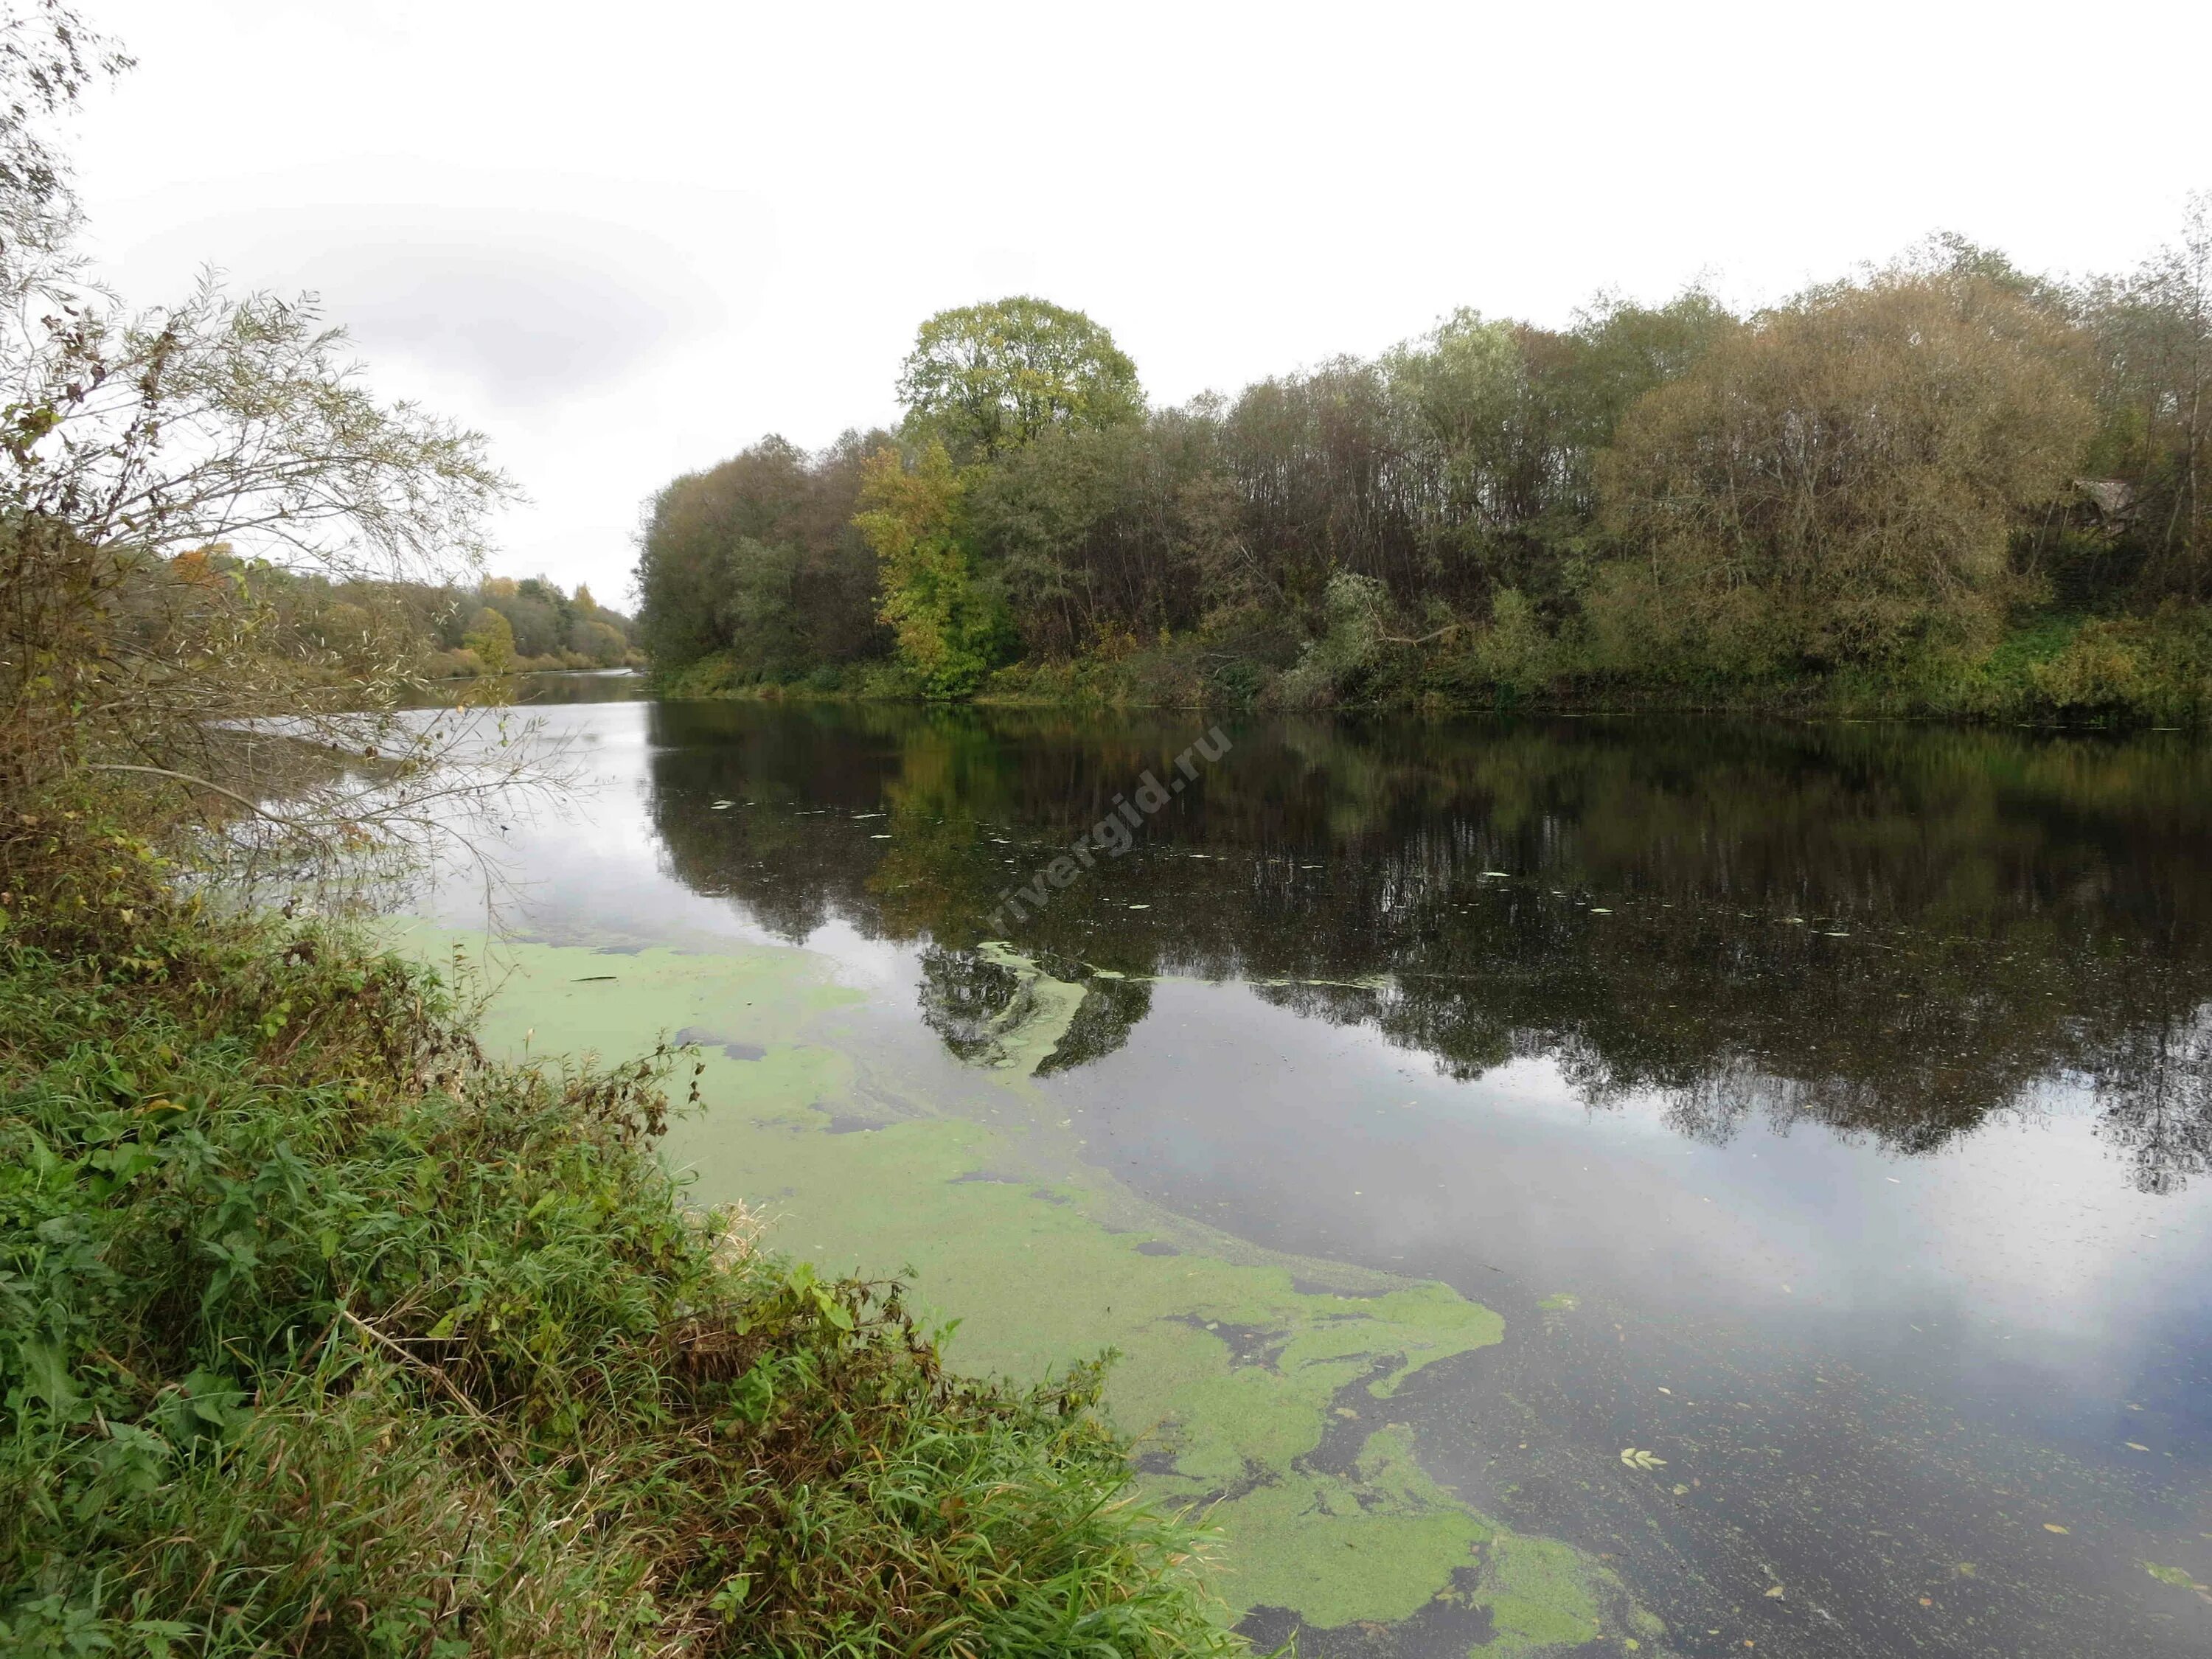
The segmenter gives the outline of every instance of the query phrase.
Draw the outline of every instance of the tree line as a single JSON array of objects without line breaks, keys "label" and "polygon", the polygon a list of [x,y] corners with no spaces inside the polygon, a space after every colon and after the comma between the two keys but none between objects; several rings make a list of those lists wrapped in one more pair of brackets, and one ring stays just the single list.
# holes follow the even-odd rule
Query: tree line
[{"label": "tree line", "polygon": [[641,664],[631,618],[599,604],[586,584],[571,593],[545,576],[426,581],[362,576],[340,577],[243,559],[222,545],[186,550],[170,561],[167,578],[219,591],[239,614],[257,617],[268,648],[281,651],[307,668],[338,678],[395,670],[404,678],[434,679],[495,676],[510,672],[607,668]]},{"label": "tree line", "polygon": [[941,313],[924,324],[898,382],[905,420],[811,454],[775,436],[663,489],[648,507],[637,566],[641,644],[679,690],[788,684],[954,697],[1084,696],[1311,707],[1553,699],[1682,702],[1806,696],[1966,712],[2185,713],[2212,702],[2212,197],[2196,198],[2178,240],[2127,275],[2061,282],[1953,236],[1749,314],[1695,287],[1660,306],[1601,300],[1558,330],[1462,311],[1376,358],[1346,357],[1175,408],[1148,404],[1132,362],[1091,318],[1026,296]]}]

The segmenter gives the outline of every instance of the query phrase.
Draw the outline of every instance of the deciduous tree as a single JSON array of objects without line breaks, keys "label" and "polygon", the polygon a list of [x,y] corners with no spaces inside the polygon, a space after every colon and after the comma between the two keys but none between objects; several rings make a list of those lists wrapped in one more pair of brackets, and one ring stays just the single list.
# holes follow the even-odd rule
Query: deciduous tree
[{"label": "deciduous tree", "polygon": [[866,461],[859,526],[880,561],[883,619],[894,629],[899,658],[917,674],[930,697],[946,699],[967,696],[1004,656],[1012,640],[1003,601],[980,574],[959,524],[963,483],[944,445],[932,441],[910,467],[892,450],[880,451]]},{"label": "deciduous tree", "polygon": [[1083,313],[1027,295],[941,312],[924,322],[900,375],[898,395],[908,410],[908,434],[918,441],[939,441],[961,463],[990,459],[1056,427],[1107,427],[1139,416],[1144,404],[1134,365],[1104,328]]},{"label": "deciduous tree", "polygon": [[2069,363],[2062,323],[2014,289],[1974,272],[1889,270],[1864,283],[1817,289],[1718,343],[1681,377],[1649,393],[1627,413],[1600,471],[1608,522],[1644,579],[1611,590],[1636,605],[1670,612],[1733,665],[1883,660],[1917,639],[1988,639],[2020,590],[2009,579],[2008,545],[2023,515],[2064,488],[2090,429],[2090,410]]}]

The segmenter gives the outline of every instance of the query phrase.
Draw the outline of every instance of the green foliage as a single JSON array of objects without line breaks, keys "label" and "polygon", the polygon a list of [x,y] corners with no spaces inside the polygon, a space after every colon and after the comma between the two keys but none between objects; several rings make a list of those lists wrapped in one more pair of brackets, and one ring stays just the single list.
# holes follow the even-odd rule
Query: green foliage
[{"label": "green foliage", "polygon": [[667,1655],[672,1653],[1132,1655],[1234,1651],[1194,1588],[1185,1530],[1123,1500],[1125,1457],[1091,1413],[1091,1373],[1026,1395],[948,1376],[894,1285],[829,1280],[756,1249],[741,1216],[693,1214],[653,1152],[671,1053],[609,1069],[493,1066],[477,1054],[464,1008],[435,979],[335,932],[219,917],[173,892],[148,848],[94,818],[58,813],[0,823],[11,921],[0,945],[0,1645],[13,1652]]},{"label": "green foliage", "polygon": [[2100,428],[2082,470],[2119,488],[2097,508],[2096,522],[2135,556],[2126,562],[2136,587],[2154,596],[2212,597],[2212,192],[2199,192],[2190,199],[2180,240],[2160,249],[2128,277],[2094,280],[2070,296],[2076,318],[2094,354]]},{"label": "green foliage", "polygon": [[[336,586],[434,578],[481,556],[485,518],[510,492],[476,434],[456,429],[408,404],[380,404],[366,390],[343,333],[324,327],[311,302],[227,294],[209,277],[177,304],[133,316],[80,295],[69,330],[28,323],[14,305],[1,305],[0,371],[15,390],[0,462],[0,694],[11,715],[0,736],[0,769],[40,787],[70,765],[112,760],[200,769],[209,721],[287,716],[305,726],[320,714],[318,664],[285,648],[268,602],[249,587],[179,579],[177,567],[244,543],[253,568],[313,574]],[[386,661],[363,677],[357,702],[386,703],[404,665]],[[0,81],[15,69],[0,56]]]},{"label": "green foliage", "polygon": [[1085,315],[1027,295],[940,312],[923,323],[900,374],[899,397],[908,410],[908,435],[918,443],[940,442],[963,461],[990,460],[1058,428],[1103,428],[1133,420],[1143,412],[1143,398],[1134,364],[1115,343],[1109,332]]},{"label": "green foliage", "polygon": [[2062,649],[2026,665],[2028,678],[2037,696],[2057,714],[2172,721],[2203,718],[2212,708],[2212,616],[2203,608],[2171,602],[2151,616],[2092,619],[2083,623]]},{"label": "green foliage", "polygon": [[1362,677],[1373,667],[1382,643],[1386,595],[1376,579],[1340,572],[1329,580],[1325,600],[1325,630],[1307,646],[1296,665],[1280,678],[1275,688],[1276,699],[1285,708],[1310,708],[1328,707],[1357,691]]},{"label": "green foliage", "polygon": [[2057,499],[2089,434],[2089,410],[2064,361],[2060,325],[2008,288],[1979,276],[1896,270],[1862,284],[1814,293],[1728,337],[1685,374],[1644,397],[1625,419],[1600,472],[1607,526],[1650,580],[1630,590],[1638,612],[1673,612],[1692,646],[1729,671],[1881,660],[1923,639],[1992,639],[2021,590],[2008,558],[2014,529]]},{"label": "green foliage", "polygon": [[261,655],[280,655],[298,681],[358,700],[374,696],[380,681],[398,682],[516,670],[609,668],[638,661],[628,617],[597,604],[584,587],[571,598],[550,579],[487,578],[472,586],[384,580],[333,580],[325,575],[245,559],[220,545],[191,550],[133,576],[131,611],[139,643],[162,638],[166,617],[185,603],[226,617],[228,625],[250,635]]},{"label": "green foliage", "polygon": [[967,697],[1007,652],[1011,633],[1001,599],[979,572],[960,520],[965,483],[942,443],[931,442],[911,468],[893,451],[880,451],[866,463],[861,499],[865,510],[854,520],[881,562],[882,618],[894,629],[899,659],[919,679],[927,697],[942,700]]},{"label": "green foliage", "polygon": [[512,672],[516,654],[516,642],[514,629],[507,617],[501,611],[487,607],[477,610],[471,629],[463,640],[464,647],[477,654],[486,672],[497,676]]},{"label": "green foliage", "polygon": [[1515,331],[1506,324],[1484,321],[1477,313],[1462,308],[1419,342],[1408,342],[1386,355],[1382,365],[1392,398],[1411,418],[1411,447],[1423,454],[1439,495],[1434,511],[1462,529],[1462,546],[1471,545],[1484,528],[1494,528],[1514,509],[1510,498],[1524,423],[1516,419],[1527,390],[1527,366]]},{"label": "green foliage", "polygon": [[[499,616],[507,628],[510,665],[552,668],[613,667],[632,659],[629,620],[599,605],[582,585],[571,598],[556,583],[543,576],[520,579],[490,577],[476,586],[471,630],[482,628],[486,613]],[[483,654],[466,635],[453,642]],[[470,615],[465,605],[456,602],[450,614],[458,617]],[[507,672],[485,658],[487,672]]]},{"label": "green foliage", "polygon": [[772,436],[714,469],[677,479],[651,505],[639,560],[640,632],[656,666],[665,675],[713,654],[729,661],[740,683],[796,680],[816,669],[880,655],[887,642],[876,615],[876,559],[854,524],[865,458],[890,442],[883,434],[848,434],[831,449],[812,457]]}]

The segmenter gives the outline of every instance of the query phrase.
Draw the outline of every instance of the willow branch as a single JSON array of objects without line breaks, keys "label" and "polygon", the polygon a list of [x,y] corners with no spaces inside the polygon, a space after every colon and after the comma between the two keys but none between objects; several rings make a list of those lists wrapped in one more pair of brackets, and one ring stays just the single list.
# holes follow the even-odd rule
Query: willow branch
[{"label": "willow branch", "polygon": [[260,804],[237,792],[198,776],[166,769],[145,765],[118,763],[87,763],[85,769],[91,771],[143,774],[171,779],[222,796],[275,823],[290,827],[295,825],[293,819],[270,811]]}]

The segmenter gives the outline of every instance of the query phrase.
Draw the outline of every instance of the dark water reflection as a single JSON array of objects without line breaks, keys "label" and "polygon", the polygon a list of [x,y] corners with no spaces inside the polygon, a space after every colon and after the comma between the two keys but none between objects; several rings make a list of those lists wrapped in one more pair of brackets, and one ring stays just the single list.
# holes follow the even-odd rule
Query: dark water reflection
[{"label": "dark water reflection", "polygon": [[[1006,898],[1200,735],[1194,720],[722,703],[566,710],[604,752],[610,799],[635,790],[649,877],[592,838],[544,835],[524,852],[550,893],[539,927],[649,938],[695,923],[702,897],[775,936],[890,951],[925,1024],[954,1055],[987,1059],[1030,994],[1022,957],[1085,994],[1038,1077],[1111,1172],[1148,1199],[1267,1246],[1440,1279],[1505,1314],[1512,1340],[1424,1374],[1398,1398],[1437,1474],[1508,1524],[1567,1538],[1613,1564],[1688,1653],[2081,1655],[2212,1652],[2212,749],[2179,733],[2117,738],[1878,726],[1586,721],[1452,726],[1250,722],[1113,857],[1018,913]],[[1464,1651],[1409,1629],[1306,1633],[1306,1653]],[[1680,1480],[1622,1467],[1620,1449],[1665,1443]]]},{"label": "dark water reflection", "polygon": [[[771,712],[742,705],[684,704],[651,710],[654,823],[687,886],[742,899],[766,926],[798,940],[835,916],[871,934],[927,942],[927,1014],[952,1040],[1015,987],[973,946],[1000,936],[1062,970],[1246,980],[1264,1000],[1306,1017],[1370,1026],[1454,1079],[1474,1079],[1517,1060],[1550,1059],[1592,1107],[1655,1094],[1680,1133],[1723,1141],[1754,1116],[1778,1127],[1810,1121],[1907,1152],[1929,1152],[2052,1084],[2089,1090],[2127,1178],[2148,1193],[2175,1189],[2212,1162],[2212,756],[2182,740],[2057,739],[1884,726],[1766,727],[1575,722],[1490,729],[1258,726],[1147,823],[1136,845],[1020,920],[1000,896],[1107,813],[1146,770],[1161,776],[1196,732],[1186,725],[1099,732],[1066,717],[919,715],[908,710]],[[1094,979],[1081,1027],[1054,1058],[1060,1068],[1095,1060],[1127,1041],[1151,1005],[1146,984]],[[869,835],[822,822],[880,810]]]}]

